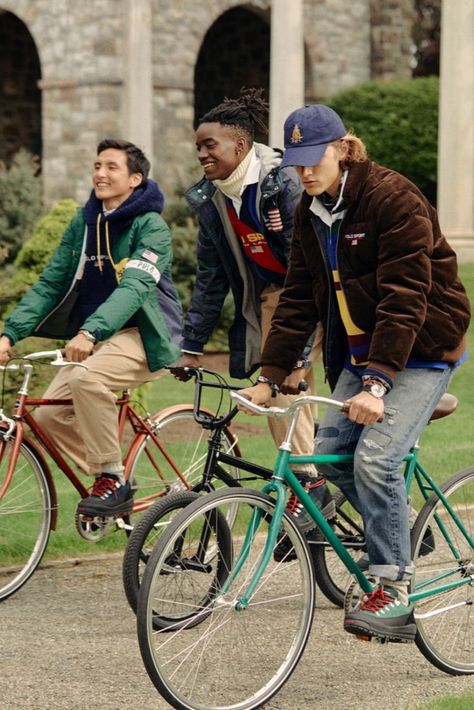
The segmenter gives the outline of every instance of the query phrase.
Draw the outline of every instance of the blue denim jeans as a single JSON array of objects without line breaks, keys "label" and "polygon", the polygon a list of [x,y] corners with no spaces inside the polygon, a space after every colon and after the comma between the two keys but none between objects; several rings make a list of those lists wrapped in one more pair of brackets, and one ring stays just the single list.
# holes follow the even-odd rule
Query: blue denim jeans
[{"label": "blue denim jeans", "polygon": [[[444,370],[428,369],[406,369],[398,374],[392,389],[384,398],[385,414],[383,422],[365,426],[353,423],[334,408],[328,408],[317,435],[316,448],[318,454],[354,454],[354,464],[318,464],[318,471],[342,490],[347,498],[363,517],[371,575],[397,580],[409,579],[414,569],[410,549],[409,510],[402,465],[403,459],[415,443],[426,425],[441,396],[447,389],[452,373],[450,367]],[[361,391],[361,380],[347,369],[342,371],[333,394],[335,399],[344,401]]]}]

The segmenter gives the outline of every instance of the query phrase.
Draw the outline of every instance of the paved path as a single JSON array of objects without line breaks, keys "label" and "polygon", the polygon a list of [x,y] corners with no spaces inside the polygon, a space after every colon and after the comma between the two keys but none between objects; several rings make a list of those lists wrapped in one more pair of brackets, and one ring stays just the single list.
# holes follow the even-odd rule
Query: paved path
[{"label": "paved path", "polygon": [[[38,570],[30,581],[14,596],[0,604],[0,645],[1,651],[0,710],[82,710],[89,708],[104,710],[164,710],[169,707],[155,690],[143,667],[136,637],[134,616],[128,607],[121,587],[121,555],[72,563],[55,564]],[[425,661],[414,646],[360,643],[341,630],[341,611],[330,605],[320,593],[312,636],[299,667],[285,687],[266,707],[273,710],[404,710],[443,694],[459,694],[469,689],[474,692],[474,678],[454,678],[441,673]]]}]

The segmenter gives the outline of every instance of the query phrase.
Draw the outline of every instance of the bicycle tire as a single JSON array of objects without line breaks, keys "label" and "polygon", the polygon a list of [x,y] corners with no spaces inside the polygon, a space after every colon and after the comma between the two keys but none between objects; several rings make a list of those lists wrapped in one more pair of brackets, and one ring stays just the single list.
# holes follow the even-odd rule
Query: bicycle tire
[{"label": "bicycle tire", "polygon": [[[21,444],[17,462],[11,481],[0,499],[0,600],[4,600],[19,590],[30,578],[40,563],[48,543],[52,518],[52,499],[47,477],[33,447],[26,439]],[[4,486],[14,440],[6,440],[0,432],[0,491]]]},{"label": "bicycle tire", "polygon": [[122,569],[122,576],[125,594],[132,610],[136,613],[138,602],[138,595],[145,567],[152,551],[164,529],[168,526],[173,517],[189,504],[198,498],[198,493],[190,491],[185,491],[178,493],[170,493],[156,502],[143,514],[130,535],[124,554]]},{"label": "bicycle tire", "polygon": [[[237,603],[255,569],[255,565],[260,556],[274,509],[274,500],[269,496],[253,489],[223,489],[203,496],[184,510],[163,533],[148,562],[140,589],[137,619],[139,645],[146,669],[156,688],[171,705],[179,710],[251,710],[265,704],[289,679],[303,653],[312,625],[315,596],[314,572],[308,545],[293,520],[285,512],[281,525],[295,548],[295,560],[284,563],[271,559],[245,609],[238,608]],[[207,577],[184,567],[168,570],[168,561],[177,544],[184,542],[182,552],[193,551],[209,519],[224,520],[228,507],[239,508],[236,523],[231,533],[232,559],[225,580],[230,586],[214,587],[214,565],[226,556],[226,542],[219,539],[220,528],[216,525],[210,542],[218,552]],[[193,609],[192,625],[178,623],[156,632],[155,615],[165,611],[179,618],[183,609]],[[256,508],[261,512],[260,529],[251,537],[245,564],[235,566],[246,538],[245,533],[250,516]],[[199,600],[210,590],[214,597],[204,608],[200,608]]]},{"label": "bicycle tire", "polygon": [[[415,603],[415,619],[417,626],[416,644],[424,657],[439,669],[452,675],[474,675],[474,621],[472,613],[474,602],[474,588],[472,582],[474,568],[474,468],[469,468],[456,473],[439,487],[463,524],[470,537],[470,545],[466,540],[436,494],[432,494],[421,509],[413,529],[412,542],[412,554],[417,566],[411,588],[430,590],[429,578],[438,577],[437,581],[432,583],[437,585],[464,577],[471,577],[471,582],[446,592],[422,599]],[[444,528],[445,535],[437,522],[435,514]],[[453,549],[457,549],[458,559],[454,556]]]},{"label": "bicycle tire", "polygon": [[[155,433],[166,455],[158,448],[150,436],[138,434],[130,448],[133,453],[128,463],[130,484],[135,491],[134,513],[141,513],[157,500],[167,494],[190,490],[201,481],[203,470],[207,455],[210,432],[195,421],[192,404],[171,408],[155,414],[151,417]],[[240,457],[240,451],[237,439],[227,425],[222,431],[223,451]],[[240,475],[236,468],[229,466],[225,469],[231,477],[238,480]],[[180,471],[181,479],[175,472]]]},{"label": "bicycle tire", "polygon": [[[308,534],[307,538],[313,559],[316,582],[327,599],[340,608],[344,608],[345,593],[352,579],[352,576],[334,550],[325,539],[320,530],[316,529]],[[329,521],[340,540],[356,560],[365,552],[365,541],[361,516],[350,505],[342,491],[338,490],[333,493],[336,507],[336,516]]]}]

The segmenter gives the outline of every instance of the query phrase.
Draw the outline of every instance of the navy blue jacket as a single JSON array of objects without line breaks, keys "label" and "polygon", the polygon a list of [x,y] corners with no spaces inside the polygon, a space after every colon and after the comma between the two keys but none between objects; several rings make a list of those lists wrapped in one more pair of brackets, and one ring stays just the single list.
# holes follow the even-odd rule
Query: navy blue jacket
[{"label": "navy blue jacket", "polygon": [[[230,356],[230,373],[232,377],[245,378],[257,369],[260,362],[246,363],[246,333],[247,323],[242,310],[243,278],[229,244],[229,239],[235,239],[235,235],[227,235],[218,210],[212,199],[217,190],[213,183],[204,178],[186,192],[186,197],[191,207],[197,214],[199,222],[197,249],[198,265],[195,284],[190,305],[185,320],[183,349],[200,354],[218,321],[226,296],[230,289],[235,303],[235,315],[228,337]],[[259,144],[255,144],[256,152],[262,163],[262,169],[259,184],[260,190],[259,211],[262,224],[266,225],[268,221],[268,210],[277,207],[282,219],[283,231],[275,232],[264,226],[264,233],[268,244],[274,256],[287,267],[294,211],[301,197],[301,184],[293,168],[280,169],[281,156],[274,150]],[[255,282],[255,313],[260,321],[260,293],[266,282]]]}]

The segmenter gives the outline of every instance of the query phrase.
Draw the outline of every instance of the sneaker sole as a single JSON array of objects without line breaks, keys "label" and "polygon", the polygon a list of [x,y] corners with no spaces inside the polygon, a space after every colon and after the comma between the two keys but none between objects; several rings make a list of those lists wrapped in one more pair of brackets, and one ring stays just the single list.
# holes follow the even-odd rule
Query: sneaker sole
[{"label": "sneaker sole", "polygon": [[348,617],[344,622],[344,630],[349,633],[366,637],[373,638],[390,642],[396,642],[409,643],[414,641],[417,629],[414,623],[403,625],[399,627],[395,626],[388,632],[386,627],[378,629],[369,624],[359,620],[352,620]]},{"label": "sneaker sole", "polygon": [[[323,507],[320,511],[323,515],[326,520],[330,520],[335,517],[336,513],[336,507],[334,499],[333,499]],[[301,523],[297,523],[300,530],[305,533],[309,532],[317,527],[313,520],[311,518],[308,522],[300,524]]]},{"label": "sneaker sole", "polygon": [[78,505],[77,512],[82,515],[106,517],[110,517],[130,514],[133,509],[133,501],[132,499],[114,507],[109,507],[102,509]]}]

